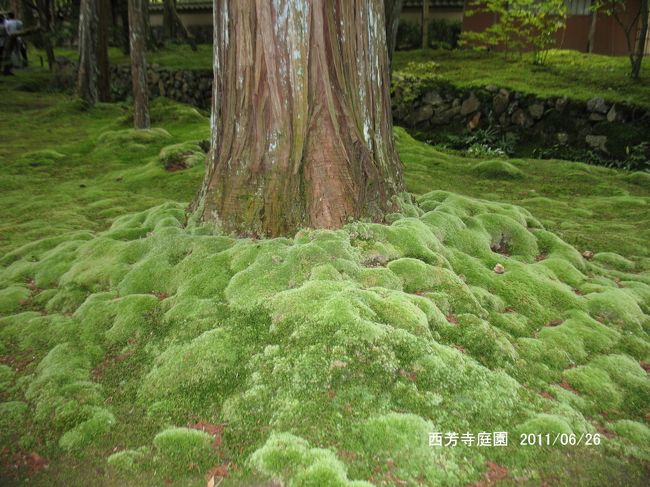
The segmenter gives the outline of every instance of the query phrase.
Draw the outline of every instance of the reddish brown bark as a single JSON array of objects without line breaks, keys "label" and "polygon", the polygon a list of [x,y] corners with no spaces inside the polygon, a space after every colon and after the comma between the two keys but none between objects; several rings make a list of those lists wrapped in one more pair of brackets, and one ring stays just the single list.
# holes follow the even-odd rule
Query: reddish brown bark
[{"label": "reddish brown bark", "polygon": [[146,12],[144,4],[144,0],[128,0],[131,72],[134,109],[134,127],[138,129],[148,128],[150,125],[146,57],[146,39],[144,13]]},{"label": "reddish brown bark", "polygon": [[263,236],[288,235],[302,227],[338,228],[350,219],[367,217],[378,222],[394,204],[393,197],[403,188],[402,167],[393,146],[383,0],[281,0],[277,2],[246,0],[215,0],[214,13],[215,40],[212,142],[207,171],[202,188],[191,208],[202,220],[215,222],[226,230],[246,235]]}]

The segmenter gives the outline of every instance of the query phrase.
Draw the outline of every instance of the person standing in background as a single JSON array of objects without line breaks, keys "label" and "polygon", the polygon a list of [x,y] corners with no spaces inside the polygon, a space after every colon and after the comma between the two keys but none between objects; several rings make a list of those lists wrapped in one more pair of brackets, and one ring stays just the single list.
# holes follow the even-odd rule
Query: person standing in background
[{"label": "person standing in background", "polygon": [[7,31],[6,24],[7,19],[0,13],[0,66],[4,75],[11,75],[11,64],[10,41],[11,39]]},{"label": "person standing in background", "polygon": [[23,29],[23,22],[20,20],[15,18],[15,14],[13,12],[9,12],[5,21],[5,28],[8,39],[4,44],[11,44],[11,47],[9,55],[10,62],[16,67],[27,66],[27,56],[26,47],[21,37],[17,36],[16,34]]},{"label": "person standing in background", "polygon": [[4,24],[5,20],[4,14],[0,14],[0,60],[2,60],[3,56],[3,49],[4,47],[7,34],[6,33],[6,28]]}]

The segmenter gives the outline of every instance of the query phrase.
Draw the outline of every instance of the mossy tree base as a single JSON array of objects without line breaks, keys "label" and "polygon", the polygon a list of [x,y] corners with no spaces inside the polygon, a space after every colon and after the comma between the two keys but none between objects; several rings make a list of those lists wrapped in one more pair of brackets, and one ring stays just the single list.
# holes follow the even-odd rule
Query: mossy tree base
[{"label": "mossy tree base", "polygon": [[304,227],[337,228],[349,220],[366,217],[378,222],[394,204],[393,197],[403,188],[402,169],[392,139],[388,68],[383,15],[383,1],[348,0],[304,2],[283,1],[273,3],[248,1],[217,2],[215,6],[215,50],[212,137],[212,152],[203,186],[192,208],[203,221],[210,221],[241,235],[266,236],[288,235]]}]

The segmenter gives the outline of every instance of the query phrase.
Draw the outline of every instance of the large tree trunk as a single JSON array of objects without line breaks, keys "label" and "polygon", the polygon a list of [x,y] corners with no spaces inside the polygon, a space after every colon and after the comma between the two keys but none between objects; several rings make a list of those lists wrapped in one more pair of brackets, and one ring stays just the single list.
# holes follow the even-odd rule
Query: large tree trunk
[{"label": "large tree trunk", "polygon": [[191,208],[201,220],[215,222],[225,230],[252,236],[288,235],[303,227],[338,228],[348,220],[364,217],[381,222],[385,211],[395,207],[394,197],[402,188],[402,166],[395,151],[392,130],[383,0],[281,0],[274,2],[247,0],[214,0],[214,77],[211,150],[203,186]]},{"label": "large tree trunk", "polygon": [[144,13],[144,0],[128,0],[128,5],[130,36],[130,48],[131,70],[132,86],[134,105],[134,124],[135,128],[140,129],[148,128],[150,124],[148,101],[147,70],[146,63],[146,40]]},{"label": "large tree trunk", "polygon": [[640,71],[643,58],[645,54],[645,49],[648,33],[648,19],[649,13],[648,0],[641,0],[640,9],[640,26],[638,30],[638,36],[636,41],[634,53],[632,59],[632,64],[631,77],[634,79],[638,79],[640,75]]},{"label": "large tree trunk", "polygon": [[77,84],[77,95],[88,105],[93,106],[98,100],[98,29],[99,22],[98,15],[98,0],[81,0],[80,8],[79,29],[79,62]]},{"label": "large tree trunk", "polygon": [[398,30],[400,17],[404,2],[404,0],[384,0],[385,12],[386,38],[390,72],[392,72],[392,61],[396,45],[397,32]]}]

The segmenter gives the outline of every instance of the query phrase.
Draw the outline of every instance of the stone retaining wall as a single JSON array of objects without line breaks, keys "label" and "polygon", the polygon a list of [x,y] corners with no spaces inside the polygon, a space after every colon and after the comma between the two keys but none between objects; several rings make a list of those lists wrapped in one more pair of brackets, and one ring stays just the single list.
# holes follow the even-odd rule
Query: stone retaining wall
[{"label": "stone retaining wall", "polygon": [[[211,100],[213,74],[211,70],[170,70],[154,65],[148,67],[148,81],[151,97],[163,96],[204,109],[209,109]],[[130,70],[130,66],[111,66],[111,78],[112,94],[115,99],[124,99],[132,93]]]},{"label": "stone retaining wall", "polygon": [[441,82],[433,88],[423,89],[414,95],[412,87],[399,82],[393,84],[392,97],[393,116],[396,124],[421,131],[434,133],[441,130],[462,133],[488,127],[516,134],[522,144],[541,146],[555,146],[570,145],[596,151],[614,158],[624,157],[626,148],[650,141],[650,111],[638,107],[621,103],[611,103],[601,98],[594,98],[586,102],[570,100],[565,97],[541,98],[494,86],[477,89],[461,89]]}]

